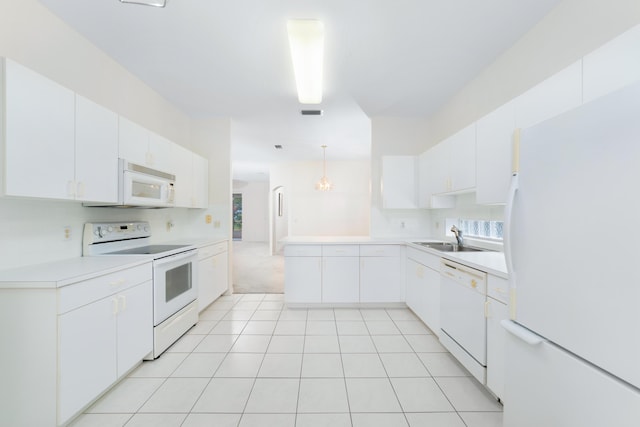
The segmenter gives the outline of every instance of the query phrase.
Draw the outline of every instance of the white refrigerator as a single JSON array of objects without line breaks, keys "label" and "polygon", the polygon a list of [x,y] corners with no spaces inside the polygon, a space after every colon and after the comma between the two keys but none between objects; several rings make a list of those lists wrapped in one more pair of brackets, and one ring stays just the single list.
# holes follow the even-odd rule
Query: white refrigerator
[{"label": "white refrigerator", "polygon": [[640,427],[640,85],[634,85],[599,99],[521,132],[519,150],[514,146],[515,170],[506,211],[505,253],[510,276],[511,320],[502,321],[507,333],[506,354],[504,427]]}]

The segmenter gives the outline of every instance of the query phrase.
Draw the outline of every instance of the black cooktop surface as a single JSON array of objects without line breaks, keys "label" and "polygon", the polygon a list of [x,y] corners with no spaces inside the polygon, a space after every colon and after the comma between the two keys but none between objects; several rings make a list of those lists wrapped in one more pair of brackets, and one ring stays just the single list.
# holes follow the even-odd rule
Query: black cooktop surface
[{"label": "black cooktop surface", "polygon": [[156,254],[171,251],[185,247],[188,245],[149,245],[147,246],[137,247],[129,249],[118,251],[108,253],[111,254],[130,254],[134,255],[141,254]]}]

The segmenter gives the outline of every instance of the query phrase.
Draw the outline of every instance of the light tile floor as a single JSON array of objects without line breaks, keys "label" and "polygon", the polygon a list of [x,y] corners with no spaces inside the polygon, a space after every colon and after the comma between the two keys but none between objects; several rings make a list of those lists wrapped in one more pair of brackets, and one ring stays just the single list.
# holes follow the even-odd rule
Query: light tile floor
[{"label": "light tile floor", "polygon": [[201,321],[155,361],[144,362],[75,421],[74,427],[148,426],[159,427],[252,427],[314,427],[319,426],[344,427],[502,427],[502,408],[439,343],[438,339],[407,309],[290,309],[283,306],[282,294],[236,294],[222,297],[201,313]]}]

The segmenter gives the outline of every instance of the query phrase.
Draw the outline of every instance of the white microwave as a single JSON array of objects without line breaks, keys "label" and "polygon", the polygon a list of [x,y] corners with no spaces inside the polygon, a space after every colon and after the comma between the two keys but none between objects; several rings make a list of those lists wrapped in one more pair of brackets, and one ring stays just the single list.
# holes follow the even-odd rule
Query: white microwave
[{"label": "white microwave", "polygon": [[175,175],[136,164],[123,159],[119,159],[118,202],[109,204],[99,203],[85,203],[84,206],[108,206],[127,207],[158,208],[173,207],[175,204]]}]

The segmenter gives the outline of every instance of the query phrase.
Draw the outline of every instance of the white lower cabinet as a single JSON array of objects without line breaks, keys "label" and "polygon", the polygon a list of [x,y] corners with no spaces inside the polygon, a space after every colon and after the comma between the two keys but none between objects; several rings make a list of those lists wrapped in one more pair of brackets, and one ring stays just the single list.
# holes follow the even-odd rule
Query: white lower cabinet
[{"label": "white lower cabinet", "polygon": [[21,288],[19,282],[14,287],[0,289],[0,311],[3,324],[0,335],[3,345],[12,351],[0,353],[0,371],[5,391],[0,391],[0,425],[47,426],[64,425],[138,364],[153,348],[153,319],[152,268],[150,262],[56,288],[35,289]]},{"label": "white lower cabinet", "polygon": [[401,245],[370,245],[327,244],[323,245],[285,245],[285,303],[392,303],[404,301],[403,273],[401,255]]},{"label": "white lower cabinet", "polygon": [[360,302],[367,303],[383,303],[404,302],[404,294],[402,286],[401,253],[401,245],[361,245],[360,252]]},{"label": "white lower cabinet", "polygon": [[359,301],[359,249],[358,245],[323,245],[322,286],[322,303],[351,303]]},{"label": "white lower cabinet", "polygon": [[407,248],[406,276],[406,303],[409,308],[430,328],[434,335],[439,336],[440,330],[440,274],[437,268],[440,261],[440,257],[411,248]]},{"label": "white lower cabinet", "polygon": [[487,282],[487,297],[485,313],[487,320],[487,386],[500,400],[505,401],[504,385],[505,375],[505,342],[507,333],[500,323],[502,320],[509,319],[509,314],[507,302],[508,290],[508,282],[504,279],[489,274]]},{"label": "white lower cabinet", "polygon": [[228,256],[227,241],[212,244],[199,249],[198,283],[198,308],[200,312],[208,306],[220,296],[228,290]]},{"label": "white lower cabinet", "polygon": [[319,245],[287,245],[284,250],[285,260],[285,290],[284,295],[286,303],[320,303],[322,299],[322,247]]},{"label": "white lower cabinet", "polygon": [[127,290],[81,307],[58,317],[60,378],[59,383],[59,421],[63,422],[74,415],[139,362],[152,349],[152,306],[150,302],[152,295],[152,283],[148,281]]}]

